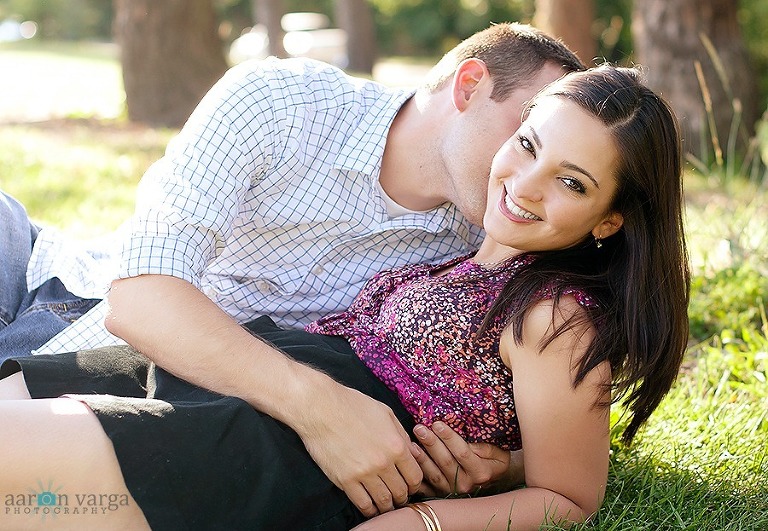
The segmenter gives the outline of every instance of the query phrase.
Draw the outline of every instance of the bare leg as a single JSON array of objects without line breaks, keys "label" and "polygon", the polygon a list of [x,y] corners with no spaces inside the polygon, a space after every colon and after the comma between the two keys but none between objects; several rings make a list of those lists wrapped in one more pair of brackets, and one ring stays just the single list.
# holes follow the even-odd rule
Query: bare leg
[{"label": "bare leg", "polygon": [[31,397],[25,382],[22,372],[18,372],[1,380],[0,381],[0,400],[15,400],[30,399]]},{"label": "bare leg", "polygon": [[149,529],[146,519],[125,485],[111,441],[104,433],[98,420],[88,407],[79,401],[67,398],[38,400],[0,400],[0,490],[4,498],[0,508],[0,529],[128,529],[132,530]]}]

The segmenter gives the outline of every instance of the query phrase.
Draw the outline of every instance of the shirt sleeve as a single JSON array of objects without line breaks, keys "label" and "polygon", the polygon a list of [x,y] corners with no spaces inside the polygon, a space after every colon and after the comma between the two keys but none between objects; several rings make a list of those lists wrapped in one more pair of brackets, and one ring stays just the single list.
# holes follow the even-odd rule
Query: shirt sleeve
[{"label": "shirt sleeve", "polygon": [[177,137],[170,142],[164,156],[147,171],[138,188],[136,212],[131,222],[130,233],[123,243],[118,276],[122,278],[146,274],[161,274],[174,276],[198,285],[201,273],[221,252],[225,246],[249,188],[266,171],[275,145],[278,127],[273,115],[273,83],[275,68],[251,67],[231,69],[203,99]]}]

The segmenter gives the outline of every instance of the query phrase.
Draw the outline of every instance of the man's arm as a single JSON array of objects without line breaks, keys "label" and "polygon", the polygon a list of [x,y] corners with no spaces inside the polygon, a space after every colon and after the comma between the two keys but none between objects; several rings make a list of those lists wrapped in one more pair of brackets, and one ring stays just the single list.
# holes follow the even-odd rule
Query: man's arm
[{"label": "man's arm", "polygon": [[409,493],[414,493],[422,479],[421,470],[411,453],[412,443],[389,408],[363,394],[341,385],[322,373],[292,360],[250,334],[196,288],[184,280],[162,275],[143,275],[115,281],[109,295],[110,312],[105,323],[109,331],[126,341],[169,372],[196,385],[227,395],[244,399],[257,409],[285,423],[298,433],[313,458],[325,473],[367,517],[405,503]]}]

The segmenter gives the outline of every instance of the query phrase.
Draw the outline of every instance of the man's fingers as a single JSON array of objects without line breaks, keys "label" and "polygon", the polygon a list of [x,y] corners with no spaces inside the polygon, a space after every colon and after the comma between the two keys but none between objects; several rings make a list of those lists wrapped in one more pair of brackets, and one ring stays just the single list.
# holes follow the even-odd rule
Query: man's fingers
[{"label": "man's fingers", "polygon": [[[416,492],[423,476],[420,467],[411,453],[411,441],[407,433],[389,407],[355,390],[334,383],[331,387],[334,391],[323,394],[325,406],[315,408],[314,414],[299,424],[302,428],[299,432],[310,455],[333,483],[343,489],[351,501],[365,516],[372,517],[380,512],[391,511],[395,505],[406,503],[409,492]],[[317,411],[325,412],[326,416],[318,415]]]},{"label": "man's fingers", "polygon": [[407,458],[397,463],[397,468],[407,487],[406,498],[401,504],[407,503],[407,495],[418,493],[425,475],[419,461],[419,454],[425,455],[419,446],[409,440],[408,445],[410,452]]},{"label": "man's fingers", "polygon": [[397,467],[392,465],[380,471],[378,475],[369,476],[361,482],[352,482],[343,489],[354,505],[367,517],[372,517],[392,510],[396,507],[405,505],[408,500],[409,494],[417,492],[423,476],[421,469],[409,449],[411,444],[410,440],[404,454],[397,463]]},{"label": "man's fingers", "polygon": [[347,486],[343,489],[349,499],[358,509],[362,514],[368,518],[372,518],[378,514],[377,508],[367,490],[362,484],[354,483],[354,484]]},{"label": "man's fingers", "polygon": [[391,510],[395,507],[404,505],[408,499],[408,486],[398,471],[395,469],[383,475],[380,478],[383,487],[381,491],[378,495],[373,497],[381,513]]},{"label": "man's fingers", "polygon": [[372,476],[362,482],[370,498],[375,505],[379,513],[384,513],[392,510],[407,503],[409,494],[416,491],[423,477],[421,470],[410,449],[411,443],[402,427],[398,423],[396,427],[402,430],[402,445],[398,444],[392,448],[394,463],[381,467],[377,476]]}]

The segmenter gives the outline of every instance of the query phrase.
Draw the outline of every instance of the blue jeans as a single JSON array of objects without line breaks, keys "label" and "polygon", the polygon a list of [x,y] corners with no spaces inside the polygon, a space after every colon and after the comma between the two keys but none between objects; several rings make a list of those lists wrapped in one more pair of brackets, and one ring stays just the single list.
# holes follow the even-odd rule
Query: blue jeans
[{"label": "blue jeans", "polygon": [[26,282],[26,272],[33,245],[39,230],[29,219],[23,205],[0,191],[0,361],[13,357],[27,356],[86,312],[99,301],[92,299],[83,299],[70,293],[57,278],[52,279],[35,290],[28,292]]}]

